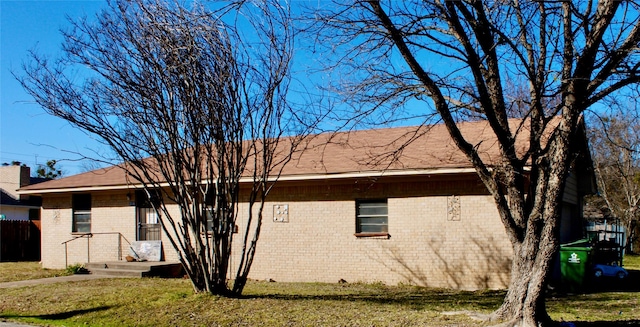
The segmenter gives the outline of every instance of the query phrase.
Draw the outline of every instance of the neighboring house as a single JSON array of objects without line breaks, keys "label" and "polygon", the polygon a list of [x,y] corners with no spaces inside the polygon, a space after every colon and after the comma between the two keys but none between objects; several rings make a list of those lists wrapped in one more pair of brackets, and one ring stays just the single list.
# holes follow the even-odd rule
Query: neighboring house
[{"label": "neighboring house", "polygon": [[[411,283],[421,285],[464,289],[503,288],[508,284],[512,251],[494,202],[466,158],[452,143],[443,125],[429,127],[403,127],[317,135],[311,138],[306,149],[287,165],[277,185],[267,198],[261,235],[249,278],[288,282],[337,282],[342,279],[351,282]],[[61,268],[67,264],[121,259],[127,241],[164,238],[158,231],[157,218],[121,168],[115,166],[22,188],[21,194],[41,195],[43,199],[42,227],[43,231],[42,262],[44,268]],[[582,158],[568,177],[561,222],[561,243],[583,237],[582,211],[582,195],[593,192],[595,186],[585,137]],[[498,149],[485,122],[461,123],[462,134],[476,143],[485,158],[496,157]],[[168,261],[176,260],[176,254],[168,242],[163,242],[164,258]],[[247,205],[241,204],[238,225],[244,224]],[[519,146],[526,148],[527,140],[523,137]],[[79,235],[85,237],[68,242]],[[408,140],[412,141],[397,152]]]},{"label": "neighboring house", "polygon": [[[586,221],[586,230],[588,238],[595,241],[609,241],[614,242],[622,246],[625,250],[635,254],[640,248],[637,237],[633,237],[633,235],[640,235],[640,224],[631,224],[631,230],[627,230],[624,223],[622,223],[620,218],[617,218],[611,215],[611,210],[605,207],[599,208],[589,203],[585,203],[584,210],[584,217]],[[629,238],[630,233],[636,242],[631,241],[628,245]]]},{"label": "neighboring house", "polygon": [[30,177],[30,167],[15,165],[0,166],[0,261],[36,261],[40,259],[41,239],[40,229],[41,197],[32,195],[19,195],[17,190],[28,185],[46,181],[46,179]]},{"label": "neighboring house", "polygon": [[601,241],[607,241],[615,243],[624,248],[627,237],[625,227],[621,225],[619,219],[613,218],[594,221],[596,220],[587,221],[586,230],[589,239],[594,242]]},{"label": "neighboring house", "polygon": [[20,195],[17,190],[22,187],[46,181],[48,179],[30,177],[30,168],[25,166],[15,165],[10,165],[6,166],[0,166],[0,217],[4,220],[40,220],[41,197],[37,196]]}]

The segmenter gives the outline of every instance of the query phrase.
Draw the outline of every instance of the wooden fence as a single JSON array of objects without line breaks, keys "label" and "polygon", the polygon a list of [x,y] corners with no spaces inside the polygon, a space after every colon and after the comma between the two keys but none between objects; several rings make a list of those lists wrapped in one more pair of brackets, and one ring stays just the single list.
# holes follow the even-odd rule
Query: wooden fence
[{"label": "wooden fence", "polygon": [[40,230],[40,221],[0,221],[0,261],[40,261],[40,256],[41,237]]}]

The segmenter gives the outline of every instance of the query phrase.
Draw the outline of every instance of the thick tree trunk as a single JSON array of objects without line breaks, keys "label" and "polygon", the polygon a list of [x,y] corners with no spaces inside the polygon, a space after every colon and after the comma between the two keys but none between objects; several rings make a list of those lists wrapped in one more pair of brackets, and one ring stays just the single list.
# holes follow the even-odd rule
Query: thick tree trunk
[{"label": "thick tree trunk", "polygon": [[493,315],[493,319],[506,321],[502,326],[534,327],[551,326],[552,322],[546,311],[545,302],[545,291],[559,245],[558,237],[560,216],[565,179],[568,169],[568,144],[564,142],[557,142],[551,147],[549,163],[547,167],[540,170],[544,173],[536,175],[536,186],[531,189],[533,200],[532,210],[528,214],[526,224],[515,239],[512,239],[513,253],[512,271],[509,288],[502,305]]},{"label": "thick tree trunk", "polygon": [[[512,273],[509,288],[502,305],[498,310],[493,313],[493,319],[505,321],[504,326],[548,326],[551,321],[546,311],[544,300],[545,296],[544,291],[546,287],[547,275],[547,268],[552,261],[554,251],[549,244],[539,244],[546,249],[537,249],[537,247],[529,246],[523,244],[519,244],[514,247],[514,257],[512,265]],[[542,261],[546,262],[542,265],[538,264]]]}]

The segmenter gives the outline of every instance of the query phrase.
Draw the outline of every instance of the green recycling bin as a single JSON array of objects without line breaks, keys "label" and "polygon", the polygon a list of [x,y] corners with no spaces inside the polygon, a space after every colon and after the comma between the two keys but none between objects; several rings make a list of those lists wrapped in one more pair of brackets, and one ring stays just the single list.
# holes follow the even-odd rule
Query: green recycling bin
[{"label": "green recycling bin", "polygon": [[566,289],[568,291],[573,292],[580,291],[584,286],[585,278],[588,272],[589,264],[589,260],[591,249],[591,244],[587,239],[566,244],[560,245],[560,263],[562,284]]}]

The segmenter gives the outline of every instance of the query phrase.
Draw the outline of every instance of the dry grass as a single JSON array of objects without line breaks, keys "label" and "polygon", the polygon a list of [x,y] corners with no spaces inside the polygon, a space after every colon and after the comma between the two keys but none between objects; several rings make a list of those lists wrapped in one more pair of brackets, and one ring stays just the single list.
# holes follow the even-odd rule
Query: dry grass
[{"label": "dry grass", "polygon": [[37,262],[2,262],[0,265],[0,282],[7,282],[14,281],[35,279],[69,275],[65,270],[49,269],[41,268],[41,265]]},{"label": "dry grass", "polygon": [[[193,294],[189,281],[182,279],[103,279],[0,290],[0,320],[14,320],[32,324],[52,326],[303,326],[487,326],[491,323],[474,320],[465,315],[442,315],[447,311],[468,311],[488,314],[500,306],[504,291],[489,291],[467,292],[407,286],[388,286],[380,284],[342,284],[249,282],[243,298],[226,298],[203,294]],[[573,321],[578,327],[631,326],[640,325],[640,289],[617,292],[600,292],[548,298],[547,303],[550,315],[557,320]],[[0,276],[16,268],[1,263]],[[43,273],[42,269],[26,269],[35,271],[31,276]]]},{"label": "dry grass", "polygon": [[623,265],[625,269],[636,270],[640,270],[640,255],[625,255],[623,262]]},{"label": "dry grass", "polygon": [[464,315],[444,316],[439,312],[453,310],[468,310],[489,313],[499,305],[503,292],[462,292],[428,289],[408,286],[392,287],[381,285],[359,284],[331,284],[250,282],[243,298],[235,299],[193,293],[188,281],[180,279],[167,280],[159,279],[105,279],[72,283],[15,289],[0,289],[0,318],[38,324],[74,326],[90,325],[109,326],[452,326],[476,326],[482,324]]}]

